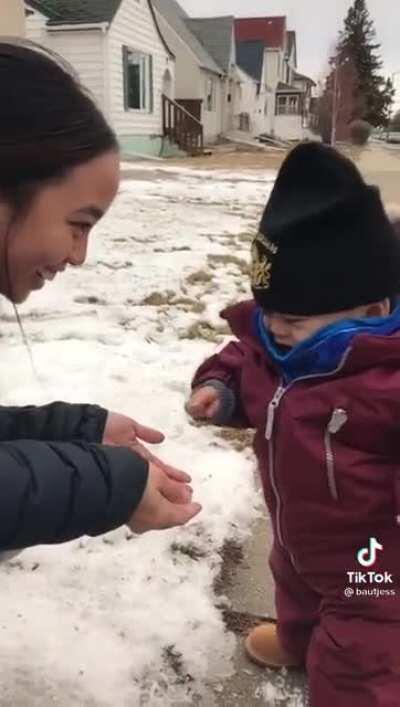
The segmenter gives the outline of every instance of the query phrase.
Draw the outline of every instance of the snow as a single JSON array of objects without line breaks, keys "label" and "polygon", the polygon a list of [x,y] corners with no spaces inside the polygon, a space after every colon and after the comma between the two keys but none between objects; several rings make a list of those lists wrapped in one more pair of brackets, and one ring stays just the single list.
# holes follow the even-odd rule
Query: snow
[{"label": "snow", "polygon": [[289,678],[287,669],[282,669],[278,674],[275,670],[270,680],[263,680],[256,690],[255,695],[255,699],[261,699],[263,703],[269,707],[303,707],[308,704],[308,690],[303,691],[300,687],[291,685],[292,680]]},{"label": "snow", "polygon": [[[201,516],[185,528],[133,537],[126,528],[97,539],[86,538],[60,547],[36,547],[0,564],[2,595],[0,610],[0,702],[2,706],[93,705],[97,707],[194,704],[204,695],[208,685],[231,674],[236,640],[225,631],[212,586],[221,564],[220,551],[226,539],[244,540],[260,510],[260,499],[254,484],[254,461],[250,451],[236,452],[211,429],[190,426],[183,409],[193,370],[228,335],[224,330],[211,341],[195,337],[189,330],[201,320],[203,327],[221,325],[217,312],[227,304],[248,296],[247,276],[236,262],[211,261],[209,256],[226,255],[248,261],[249,237],[254,232],[275,176],[270,172],[235,174],[149,166],[140,164],[141,176],[124,179],[115,205],[93,233],[89,260],[83,268],[68,271],[21,307],[23,322],[33,353],[38,379],[34,376],[9,304],[3,303],[0,311],[3,371],[2,404],[42,404],[58,398],[71,402],[95,402],[163,430],[168,439],[156,453],[192,474],[196,498],[205,506]],[[155,307],[142,301],[157,292],[168,302]],[[196,551],[194,558],[181,550],[188,546]],[[201,272],[204,276],[188,282],[189,275]]]}]

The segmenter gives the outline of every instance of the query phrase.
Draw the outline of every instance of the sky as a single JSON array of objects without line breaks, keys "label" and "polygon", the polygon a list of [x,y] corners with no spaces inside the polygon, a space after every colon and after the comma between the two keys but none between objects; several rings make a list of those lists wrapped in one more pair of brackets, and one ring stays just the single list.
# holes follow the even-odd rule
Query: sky
[{"label": "sky", "polygon": [[[287,15],[289,28],[297,31],[298,63],[299,71],[308,74],[317,80],[324,74],[330,50],[334,45],[337,34],[343,25],[343,21],[353,0],[245,0],[201,0],[180,0],[180,3],[191,16],[205,16],[233,14],[237,17],[244,17],[274,15]],[[377,38],[382,46],[382,57],[384,61],[384,74],[391,75],[395,70],[399,72],[395,78],[398,91],[400,91],[400,45],[399,39],[400,23],[400,3],[396,0],[368,0],[368,6],[377,31]]]}]

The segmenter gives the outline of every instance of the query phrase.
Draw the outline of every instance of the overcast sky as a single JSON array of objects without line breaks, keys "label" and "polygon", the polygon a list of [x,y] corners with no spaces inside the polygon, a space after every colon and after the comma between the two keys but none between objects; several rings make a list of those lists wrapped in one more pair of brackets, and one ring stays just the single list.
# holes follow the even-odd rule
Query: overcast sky
[{"label": "overcast sky", "polygon": [[[326,68],[329,51],[333,47],[339,30],[343,25],[343,21],[353,0],[200,0],[178,0],[184,8],[192,17],[232,14],[238,17],[244,17],[274,15],[287,15],[289,28],[297,31],[298,63],[299,71],[306,73],[316,79],[320,78]],[[377,38],[382,46],[382,56],[384,60],[384,70],[387,75],[400,70],[400,0],[368,0],[368,6],[375,23]],[[400,72],[396,79],[396,87],[400,90]]]}]

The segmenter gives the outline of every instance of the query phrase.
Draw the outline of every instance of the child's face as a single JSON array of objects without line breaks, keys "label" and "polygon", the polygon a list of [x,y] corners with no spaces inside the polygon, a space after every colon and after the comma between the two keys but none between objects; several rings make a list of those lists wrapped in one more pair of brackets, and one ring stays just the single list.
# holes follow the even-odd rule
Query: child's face
[{"label": "child's face", "polygon": [[379,316],[387,316],[390,311],[390,304],[389,300],[384,300],[383,302],[330,314],[306,317],[301,317],[288,314],[274,313],[266,313],[264,316],[264,322],[266,327],[273,336],[275,341],[279,346],[291,348],[308,338],[320,329],[328,325],[341,320]]}]

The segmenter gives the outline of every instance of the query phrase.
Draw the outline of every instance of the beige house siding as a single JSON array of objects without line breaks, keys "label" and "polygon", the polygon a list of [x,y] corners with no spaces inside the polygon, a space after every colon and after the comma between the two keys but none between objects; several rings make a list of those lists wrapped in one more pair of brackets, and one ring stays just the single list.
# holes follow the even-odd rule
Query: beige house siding
[{"label": "beige house siding", "polygon": [[201,74],[197,58],[186,44],[170,25],[166,21],[162,15],[156,12],[157,20],[161,31],[168,45],[175,56],[176,61],[175,72],[175,98],[182,99],[204,99],[204,88],[201,78]]},{"label": "beige house siding", "polygon": [[25,36],[25,13],[23,0],[0,0],[0,35],[13,36]]},{"label": "beige house siding", "polygon": [[[217,138],[226,128],[226,122],[224,125],[225,104],[227,100],[227,91],[228,85],[218,74],[201,67],[198,59],[192,50],[160,13],[156,12],[156,14],[160,29],[168,45],[176,57],[175,80],[175,99],[202,100],[202,107],[201,120],[204,130],[204,138],[207,143],[215,142]],[[207,83],[210,79],[213,83],[214,90],[213,110],[207,110]]]}]

